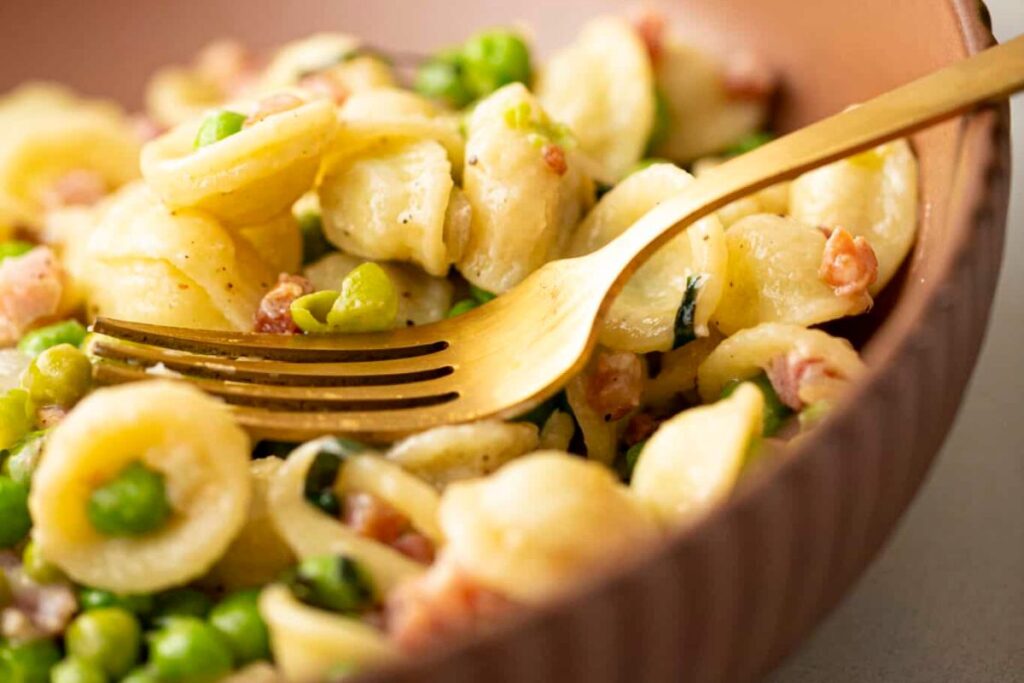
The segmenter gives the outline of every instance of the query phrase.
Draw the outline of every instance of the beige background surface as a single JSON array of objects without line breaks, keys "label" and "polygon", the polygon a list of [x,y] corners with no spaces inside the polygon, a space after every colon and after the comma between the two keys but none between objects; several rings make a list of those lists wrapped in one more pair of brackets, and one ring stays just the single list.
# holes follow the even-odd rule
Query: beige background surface
[{"label": "beige background surface", "polygon": [[[963,406],[947,444],[922,491],[885,550],[854,591],[808,643],[771,678],[768,683],[1024,683],[1024,301],[1024,96],[1013,101],[1014,166],[1015,174],[1004,263],[987,340]],[[1024,33],[1024,0],[988,0],[997,37],[1004,40]]]}]

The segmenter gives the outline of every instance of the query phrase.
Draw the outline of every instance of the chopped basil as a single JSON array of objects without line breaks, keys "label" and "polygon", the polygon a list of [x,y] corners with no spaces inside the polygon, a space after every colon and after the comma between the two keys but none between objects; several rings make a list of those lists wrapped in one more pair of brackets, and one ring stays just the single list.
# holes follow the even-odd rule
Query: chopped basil
[{"label": "chopped basil", "polygon": [[344,460],[348,457],[366,450],[364,445],[354,440],[338,437],[323,441],[307,473],[304,488],[304,495],[307,501],[329,514],[336,515],[340,512],[340,502],[333,489]]},{"label": "chopped basil", "polygon": [[675,317],[673,349],[677,349],[693,341],[697,338],[694,326],[697,298],[700,288],[706,279],[706,275],[687,276],[684,297]]}]

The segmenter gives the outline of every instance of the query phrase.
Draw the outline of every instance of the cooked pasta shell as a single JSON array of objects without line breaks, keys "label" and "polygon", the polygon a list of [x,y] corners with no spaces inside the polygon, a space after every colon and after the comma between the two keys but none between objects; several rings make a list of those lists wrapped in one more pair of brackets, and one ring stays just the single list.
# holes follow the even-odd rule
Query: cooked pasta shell
[{"label": "cooked pasta shell", "polygon": [[637,549],[657,537],[657,525],[644,507],[602,466],[557,451],[543,451],[515,460],[488,478],[451,484],[443,495],[440,512],[442,527],[449,542],[445,552],[460,567],[483,584],[519,601],[536,603],[578,584],[581,578]]},{"label": "cooked pasta shell", "polygon": [[335,158],[326,169],[319,190],[324,233],[331,242],[343,250],[366,258],[415,262],[431,275],[445,276],[451,263],[445,239],[446,210],[453,190],[452,167],[444,147],[432,140],[382,139],[355,154]]},{"label": "cooked pasta shell", "polygon": [[[272,219],[287,211],[299,197],[311,188],[318,170],[321,156],[335,127],[335,109],[333,103],[325,99],[318,99],[293,109],[272,115],[260,122],[214,144],[195,149],[193,145],[200,122],[191,119],[142,147],[141,162],[143,174],[154,190],[171,209],[200,209],[225,222],[237,225],[251,225]],[[243,113],[250,113],[255,105],[238,106]]]},{"label": "cooked pasta shell", "polygon": [[146,112],[163,127],[173,127],[194,119],[224,102],[225,93],[219,86],[192,69],[174,66],[157,70],[147,83],[145,93]]},{"label": "cooked pasta shell", "polygon": [[276,217],[258,224],[239,227],[232,230],[247,242],[261,259],[273,270],[278,273],[297,273],[302,265],[302,236],[296,219],[291,210],[287,210]]},{"label": "cooked pasta shell", "polygon": [[625,19],[610,16],[595,19],[586,24],[574,43],[553,56],[539,76],[536,93],[541,103],[555,119],[569,125],[579,142],[581,150],[600,166],[603,180],[614,182],[624,177],[643,155],[653,126],[655,113],[654,77],[648,53],[636,30]]},{"label": "cooked pasta shell", "polygon": [[586,379],[584,375],[577,375],[565,386],[566,398],[582,434],[588,459],[610,466],[614,461],[617,451],[618,433],[621,421],[609,422],[591,406],[587,398]]},{"label": "cooked pasta shell", "polygon": [[469,424],[438,427],[409,437],[395,444],[387,453],[387,458],[421,478],[440,488],[455,481],[483,476],[490,474],[511,460],[536,449],[538,444],[537,427],[528,423],[507,423],[493,420]]},{"label": "cooked pasta shell", "polygon": [[202,212],[182,210],[171,212],[141,183],[123,190],[105,213],[88,244],[86,278],[90,313],[128,320],[199,328],[249,330],[263,292],[276,280],[276,272],[261,261],[249,245]]},{"label": "cooked pasta shell", "polygon": [[382,596],[404,579],[419,575],[424,567],[389,547],[359,535],[338,520],[333,519],[308,502],[304,496],[304,487],[307,474],[320,449],[321,441],[312,441],[305,444],[291,454],[279,470],[271,483],[268,496],[271,518],[282,537],[300,559],[329,554],[344,554],[362,564],[373,578],[375,588]]},{"label": "cooked pasta shell", "polygon": [[[779,183],[735,201],[718,210],[717,214],[724,227],[728,228],[743,218],[758,214],[772,214],[782,216],[789,214],[789,199],[791,182]],[[724,161],[718,158],[708,157],[698,161],[694,165],[694,176],[699,178],[708,171],[720,165]]]},{"label": "cooked pasta shell", "polygon": [[210,584],[228,590],[265,585],[277,579],[285,569],[294,564],[295,556],[291,549],[283,540],[271,520],[268,497],[270,483],[284,462],[275,456],[252,461],[249,467],[253,494],[244,526],[211,571],[206,580]]},{"label": "cooked pasta shell", "polygon": [[[34,522],[33,537],[44,557],[79,583],[125,593],[154,592],[200,577],[218,560],[244,525],[253,489],[248,472],[251,443],[222,403],[185,384],[159,380],[101,389],[87,397],[51,432],[42,462],[34,475],[29,504]],[[87,501],[96,487],[116,476],[125,466],[138,461],[163,474],[173,514],[161,529],[139,537],[107,537],[96,531],[86,516]]]},{"label": "cooked pasta shell", "polygon": [[[414,266],[390,263],[379,263],[399,292],[398,314],[395,319],[401,324],[423,325],[443,319],[451,307],[453,288],[448,280],[428,275]],[[346,274],[367,261],[341,252],[335,252],[325,256],[305,269],[304,274],[317,290],[338,290]]]},{"label": "cooked pasta shell", "polygon": [[661,355],[657,374],[645,378],[643,397],[643,405],[659,407],[666,406],[679,396],[696,389],[698,368],[723,339],[722,335],[713,330],[709,336],[698,339],[679,348]]},{"label": "cooked pasta shell", "polygon": [[281,672],[290,683],[318,683],[327,679],[332,669],[341,665],[357,666],[380,664],[399,657],[399,653],[380,631],[357,619],[317,609],[304,604],[295,598],[286,586],[275,583],[262,591],[259,602],[260,613],[267,625],[274,659]]},{"label": "cooked pasta shell", "polygon": [[[698,370],[698,388],[705,403],[717,400],[726,384],[732,381],[748,379],[769,368],[774,359],[790,353],[809,359],[819,359],[825,362],[832,375],[843,382],[855,379],[863,373],[865,365],[847,339],[832,336],[820,330],[807,329],[796,325],[773,323],[765,323],[753,328],[744,330],[725,340],[707,357]],[[801,396],[808,404],[821,397],[806,396],[801,391]]]},{"label": "cooked pasta shell", "polygon": [[261,81],[261,90],[271,92],[295,85],[304,77],[310,74],[328,71],[350,92],[357,92],[366,89],[391,86],[395,81],[391,69],[379,59],[358,54],[360,40],[350,35],[338,33],[319,33],[284,45],[279,48],[264,71]]},{"label": "cooked pasta shell", "polygon": [[550,450],[567,451],[575,433],[575,421],[570,413],[560,410],[555,410],[549,416],[540,432],[538,445],[540,450]]},{"label": "cooked pasta shell", "polygon": [[576,153],[565,149],[565,172],[560,174],[543,160],[543,147],[535,133],[513,127],[508,121],[510,111],[526,109],[531,118],[545,117],[539,105],[522,84],[511,84],[495,92],[476,106],[469,118],[463,189],[472,208],[472,220],[469,241],[457,267],[468,281],[489,291],[499,294],[510,289],[543,264],[561,256],[570,236],[570,232],[593,199],[593,184],[581,170]]},{"label": "cooked pasta shell", "polygon": [[762,129],[767,119],[769,110],[767,98],[734,98],[729,95],[723,75],[723,66],[712,56],[697,48],[669,39],[665,43],[655,68],[656,83],[666,102],[671,122],[668,133],[663,143],[653,150],[654,156],[685,162],[722,151],[746,135]]},{"label": "cooked pasta shell", "polygon": [[126,115],[116,106],[106,102],[82,99],[63,87],[49,84],[29,84],[19,88],[0,100],[0,223],[9,224],[15,222],[35,227],[40,224],[43,213],[43,198],[48,188],[62,176],[72,171],[86,170],[98,173],[110,191],[139,176],[139,142]]},{"label": "cooked pasta shell", "polygon": [[728,251],[728,285],[713,318],[718,328],[727,335],[766,322],[778,322],[809,326],[846,316],[863,313],[871,300],[860,294],[839,295],[818,276],[826,241],[824,234],[817,229],[790,218],[760,214],[743,219],[724,232]]},{"label": "cooked pasta shell", "polygon": [[664,524],[690,523],[728,495],[739,476],[748,450],[762,428],[763,396],[755,386],[746,384],[740,386],[730,397],[714,404],[686,410],[661,425],[643,448],[634,469],[630,485],[637,497],[649,504]]},{"label": "cooked pasta shell", "polygon": [[[611,348],[641,353],[670,350],[673,346],[675,318],[684,298],[688,277],[703,277],[697,293],[694,327],[699,337],[708,334],[707,323],[721,299],[726,277],[727,252],[723,229],[718,219],[712,216],[697,222],[662,248],[635,273],[617,297],[604,321],[601,333],[601,343]],[[662,201],[678,193],[694,179],[688,173],[670,164],[655,164],[628,177],[603,197],[576,230],[569,248],[569,256],[582,255],[603,247],[628,229],[645,214]]]},{"label": "cooked pasta shell", "polygon": [[792,216],[810,225],[843,228],[855,236],[864,237],[873,249],[878,260],[878,278],[868,291],[876,295],[889,282],[909,252],[916,236],[918,197],[918,165],[907,140],[900,140],[808,173],[792,183],[790,201]]},{"label": "cooked pasta shell", "polygon": [[256,662],[237,670],[225,678],[220,679],[219,683],[286,683],[283,677],[274,666],[266,662]]}]

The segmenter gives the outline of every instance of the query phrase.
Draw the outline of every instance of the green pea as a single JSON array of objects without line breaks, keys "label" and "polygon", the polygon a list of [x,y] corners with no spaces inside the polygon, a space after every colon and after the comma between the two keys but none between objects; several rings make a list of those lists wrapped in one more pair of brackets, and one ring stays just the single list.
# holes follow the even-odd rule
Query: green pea
[{"label": "green pea", "polygon": [[798,414],[798,418],[801,430],[807,430],[816,426],[826,418],[831,411],[832,407],[832,402],[825,400],[820,400],[807,406]]},{"label": "green pea", "polygon": [[162,629],[150,636],[150,656],[153,669],[160,680],[170,683],[211,683],[232,670],[232,654],[228,645],[217,630],[202,620],[192,617],[179,617],[169,621]]},{"label": "green pea", "polygon": [[523,39],[514,33],[506,30],[496,29],[478,34],[467,41],[462,52],[462,61],[465,86],[475,98],[485,97],[505,85],[515,82],[529,84],[532,74],[530,50]]},{"label": "green pea", "polygon": [[123,608],[112,607],[92,610],[80,614],[69,626],[65,635],[65,646],[69,654],[94,665],[113,678],[118,678],[124,675],[134,667],[140,656],[141,642],[141,627],[135,616]]},{"label": "green pea", "polygon": [[178,588],[167,591],[156,596],[154,620],[161,621],[181,617],[188,617],[205,618],[212,607],[212,601],[208,596],[200,591],[190,588]]},{"label": "green pea", "polygon": [[421,65],[417,72],[414,85],[416,91],[425,96],[444,101],[453,108],[460,109],[471,103],[474,97],[464,81],[462,54],[456,50],[446,50],[439,53]]},{"label": "green pea", "polygon": [[85,611],[110,607],[119,607],[140,616],[148,615],[153,611],[155,602],[152,595],[144,594],[138,594],[120,595],[106,590],[88,587],[81,587],[78,592],[79,605]]},{"label": "green pea", "polygon": [[659,148],[664,144],[672,129],[672,114],[667,100],[659,88],[655,88],[653,95],[655,106],[655,113],[646,147],[646,154],[650,156],[656,153]]},{"label": "green pea", "polygon": [[49,640],[34,640],[16,644],[9,643],[0,647],[0,681],[7,683],[48,683],[50,679],[50,671],[62,657],[56,644]]},{"label": "green pea", "polygon": [[344,613],[358,612],[372,605],[374,593],[371,581],[365,570],[357,563],[347,557],[338,555],[326,555],[306,559],[299,563],[289,581],[292,589],[297,598],[308,604],[328,610]]},{"label": "green pea", "polygon": [[121,679],[120,683],[162,683],[151,667],[141,667],[132,671],[125,677]]},{"label": "green pea", "polygon": [[724,152],[724,156],[731,157],[741,155],[753,150],[769,142],[774,139],[774,135],[766,131],[758,131],[747,135],[743,137],[731,146]]},{"label": "green pea", "polygon": [[59,569],[44,558],[38,548],[37,544],[33,541],[29,541],[24,548],[22,556],[22,567],[26,575],[35,582],[41,584],[55,583],[64,579],[64,575]]},{"label": "green pea", "polygon": [[258,660],[268,660],[270,656],[268,631],[258,608],[259,589],[253,589],[236,592],[226,597],[211,611],[209,618],[211,625],[218,630],[228,643],[233,652],[236,665],[243,665]]},{"label": "green pea", "polygon": [[102,669],[91,663],[78,658],[71,657],[65,659],[59,663],[51,670],[50,677],[51,683],[107,683],[109,679]]},{"label": "green pea", "polygon": [[721,393],[721,397],[725,398],[731,395],[739,385],[745,382],[752,382],[761,392],[764,399],[763,426],[762,435],[768,437],[774,435],[780,428],[786,419],[792,415],[793,411],[781,401],[766,374],[762,372],[753,377],[743,380],[735,380],[726,384]]},{"label": "green pea", "polygon": [[88,390],[92,381],[92,366],[87,356],[75,347],[68,344],[60,344],[44,351],[36,357],[22,375],[21,381],[23,388],[27,390],[32,401],[39,405],[50,405],[54,404],[66,407],[74,405]]},{"label": "green pea", "polygon": [[28,332],[19,342],[17,349],[30,356],[35,357],[47,349],[60,344],[69,344],[79,348],[87,336],[87,330],[77,320],[68,320]]},{"label": "green pea", "polygon": [[30,251],[34,248],[33,244],[27,242],[16,240],[11,240],[0,243],[0,263],[9,258],[14,258],[22,255]]},{"label": "green pea", "polygon": [[376,263],[368,262],[362,264],[350,272],[343,280],[339,294],[326,318],[331,332],[350,333],[361,333],[385,331],[393,329],[398,310],[399,296],[396,288],[384,269]]},{"label": "green pea", "polygon": [[28,487],[31,482],[31,477],[41,457],[43,446],[45,442],[46,430],[30,432],[7,450],[8,456],[3,462],[0,473]]},{"label": "green pea", "polygon": [[314,262],[335,249],[326,238],[322,229],[322,217],[320,213],[313,211],[308,211],[298,216],[297,219],[302,237],[303,251],[303,266]]},{"label": "green pea", "polygon": [[114,479],[94,490],[87,503],[87,517],[96,530],[108,536],[139,536],[158,529],[163,526],[171,514],[163,475],[137,461],[125,467]]},{"label": "green pea", "polygon": [[28,508],[28,487],[5,476],[0,476],[0,548],[10,548],[21,542],[27,535],[31,527],[31,519]]},{"label": "green pea", "polygon": [[0,396],[0,449],[7,449],[11,447],[28,434],[33,426],[35,415],[35,409],[30,400],[28,392],[22,389],[11,389]]},{"label": "green pea", "polygon": [[290,313],[295,324],[304,332],[312,334],[324,334],[330,331],[327,319],[332,308],[340,293],[333,290],[323,290],[297,298],[290,304]]},{"label": "green pea", "polygon": [[471,283],[469,287],[472,298],[481,305],[485,304],[497,298],[497,295]]},{"label": "green pea", "polygon": [[647,442],[645,440],[635,444],[628,449],[623,456],[619,470],[624,481],[630,481],[632,477],[633,472],[641,454],[643,449]]},{"label": "green pea", "polygon": [[476,308],[480,305],[475,299],[463,299],[454,304],[448,312],[446,317],[453,318],[468,312]]},{"label": "green pea", "polygon": [[216,143],[241,131],[247,118],[245,115],[227,110],[222,110],[208,115],[201,123],[194,142],[194,147],[198,149]]}]

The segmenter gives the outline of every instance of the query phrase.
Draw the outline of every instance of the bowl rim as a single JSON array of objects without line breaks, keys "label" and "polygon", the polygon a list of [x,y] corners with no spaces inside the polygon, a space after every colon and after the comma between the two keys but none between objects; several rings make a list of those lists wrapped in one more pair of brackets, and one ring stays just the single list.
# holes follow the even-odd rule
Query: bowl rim
[{"label": "bowl rim", "polygon": [[[918,353],[929,331],[921,323],[940,306],[943,290],[952,285],[950,276],[969,253],[981,247],[974,227],[975,217],[994,206],[1001,209],[994,231],[998,233],[995,254],[1001,264],[1006,223],[1005,214],[1009,185],[1009,105],[1005,103],[963,116],[958,120],[956,170],[947,222],[952,242],[928,283],[900,306],[902,316],[890,315],[872,336],[868,346],[882,349],[869,364],[867,373],[848,391],[836,409],[785,458],[748,476],[727,500],[723,501],[696,523],[669,533],[665,539],[614,566],[582,579],[579,586],[544,605],[524,609],[487,632],[470,634],[415,657],[374,669],[352,679],[357,682],[387,681],[432,670],[439,665],[463,659],[488,647],[500,649],[502,644],[541,622],[581,610],[584,605],[625,586],[626,581],[670,556],[695,546],[738,516],[753,514],[771,492],[809,469],[815,460],[832,456],[821,446],[852,427],[853,406],[888,393],[887,380],[906,353]],[[990,18],[984,0],[945,0],[946,8],[954,12],[965,56],[976,54],[997,42],[992,32]],[[840,594],[824,600],[824,614],[832,611],[842,595],[848,593],[849,581]],[[870,563],[891,535],[894,525],[884,532],[885,540],[870,552]],[[937,453],[927,458],[925,475],[934,462]],[[942,440],[952,425],[943,425]],[[912,488],[915,496],[921,485],[919,480]],[[769,669],[782,658],[773,656]],[[909,500],[897,511],[901,516]],[[477,680],[465,675],[458,680]],[[977,357],[969,359],[972,369]],[[991,291],[985,304],[991,305]],[[850,581],[858,579],[863,568]]]}]

